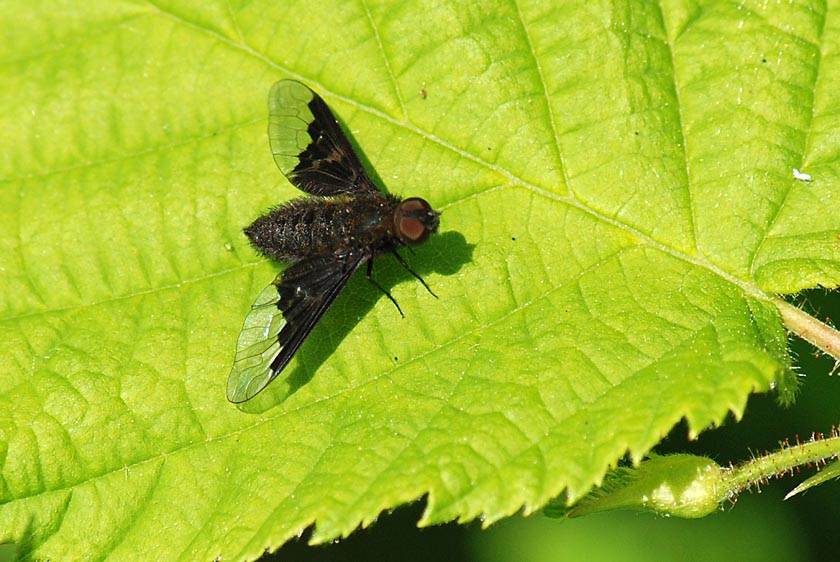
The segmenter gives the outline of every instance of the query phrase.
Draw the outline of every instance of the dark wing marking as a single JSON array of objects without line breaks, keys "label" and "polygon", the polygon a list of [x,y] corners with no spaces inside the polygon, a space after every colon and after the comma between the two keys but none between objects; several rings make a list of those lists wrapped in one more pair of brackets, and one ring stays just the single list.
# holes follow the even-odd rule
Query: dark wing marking
[{"label": "dark wing marking", "polygon": [[342,258],[318,256],[307,258],[293,265],[281,274],[282,281],[278,287],[280,298],[279,306],[287,323],[280,332],[278,339],[282,347],[281,352],[272,363],[272,370],[281,371],[346,285],[349,279],[362,263],[364,256],[360,254],[352,254]]},{"label": "dark wing marking", "polygon": [[237,345],[236,357],[228,380],[227,399],[234,403],[244,402],[254,397],[279,375],[364,260],[364,255],[353,254],[345,257],[323,256],[310,257],[297,262],[278,275],[274,282],[260,293],[246,318]]},{"label": "dark wing marking", "polygon": [[378,191],[367,175],[357,155],[335,117],[321,97],[302,83],[291,80],[280,80],[272,86],[269,96],[269,123],[268,134],[271,151],[278,167],[294,186],[307,193],[320,196],[373,192]]}]

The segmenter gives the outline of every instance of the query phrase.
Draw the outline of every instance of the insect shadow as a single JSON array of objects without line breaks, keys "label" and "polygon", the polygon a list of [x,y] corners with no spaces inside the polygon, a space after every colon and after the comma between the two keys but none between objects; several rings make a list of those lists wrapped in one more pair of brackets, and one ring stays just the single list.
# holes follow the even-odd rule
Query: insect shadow
[{"label": "insect shadow", "polygon": [[[236,405],[240,410],[247,413],[261,413],[283,402],[309,382],[327,359],[332,355],[347,336],[382,298],[388,299],[379,289],[366,278],[364,272],[357,272],[349,282],[347,288],[338,298],[335,305],[327,312],[287,367],[288,373],[285,378],[276,381],[268,388],[250,401]],[[460,232],[449,231],[438,235],[428,241],[423,247],[414,249],[414,253],[403,251],[404,258],[415,272],[424,277],[432,273],[444,276],[454,275],[466,264],[472,261],[472,256],[475,245],[469,243]],[[383,256],[374,261],[373,278],[387,291],[398,285],[416,280],[412,274],[399,265],[392,256]],[[423,306],[441,306],[441,301],[422,290],[417,297]],[[432,284],[431,288],[444,299],[447,295]],[[391,312],[398,317],[400,313],[391,305]],[[409,322],[412,311],[407,311],[405,320]]]}]

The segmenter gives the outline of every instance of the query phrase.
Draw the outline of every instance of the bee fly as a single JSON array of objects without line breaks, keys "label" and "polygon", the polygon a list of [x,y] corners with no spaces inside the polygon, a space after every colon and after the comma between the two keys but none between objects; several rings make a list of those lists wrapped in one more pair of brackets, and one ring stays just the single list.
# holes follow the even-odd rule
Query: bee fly
[{"label": "bee fly", "polygon": [[271,259],[291,263],[258,297],[246,318],[238,339],[235,360],[227,383],[227,399],[235,404],[251,399],[279,375],[358,268],[367,262],[367,276],[402,312],[393,297],[371,277],[373,259],[389,252],[432,293],[423,279],[413,271],[397,252],[400,247],[422,244],[439,227],[439,215],[425,200],[415,197],[404,199],[380,192],[368,177],[357,155],[325,102],[307,86],[293,80],[282,80],[274,84],[269,95],[269,143],[276,164],[291,183],[313,197],[300,198],[279,206],[256,220],[244,231],[257,251]]}]

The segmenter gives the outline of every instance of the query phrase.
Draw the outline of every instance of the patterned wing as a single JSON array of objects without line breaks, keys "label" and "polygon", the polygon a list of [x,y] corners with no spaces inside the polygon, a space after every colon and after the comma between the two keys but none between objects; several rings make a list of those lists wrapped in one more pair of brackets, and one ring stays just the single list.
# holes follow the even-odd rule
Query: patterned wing
[{"label": "patterned wing", "polygon": [[270,147],[276,164],[294,186],[312,195],[325,196],[378,191],[367,175],[358,157],[335,117],[321,97],[302,83],[291,80],[281,80],[274,84],[269,95],[269,125],[268,132]]},{"label": "patterned wing", "polygon": [[354,254],[339,258],[332,256],[314,256],[297,262],[278,275],[274,282],[260,293],[246,318],[238,340],[235,360],[227,383],[227,397],[230,402],[239,403],[249,400],[261,391],[280,374],[363,261],[363,256]]}]

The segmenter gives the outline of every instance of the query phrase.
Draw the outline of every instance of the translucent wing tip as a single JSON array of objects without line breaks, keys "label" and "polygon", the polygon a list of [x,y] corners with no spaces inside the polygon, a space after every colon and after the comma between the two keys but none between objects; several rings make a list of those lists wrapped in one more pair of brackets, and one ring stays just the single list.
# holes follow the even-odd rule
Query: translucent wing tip
[{"label": "translucent wing tip", "polygon": [[[280,351],[280,346],[275,335],[272,341],[259,342],[247,348],[238,350],[234,364],[228,379],[226,395],[229,401],[233,403],[241,403],[251,399],[266,387],[278,375],[271,368],[271,363]],[[244,339],[241,334],[240,340]]]},{"label": "translucent wing tip", "polygon": [[315,93],[302,83],[292,80],[280,80],[273,85],[268,96],[269,116],[268,133],[270,148],[279,169],[286,175],[292,172],[299,162],[298,157],[306,148],[312,140],[307,132],[309,125],[315,118],[309,106],[310,102],[314,99]]},{"label": "translucent wing tip", "polygon": [[268,100],[269,102],[269,113],[271,114],[277,109],[294,108],[301,105],[306,105],[315,97],[315,93],[307,86],[299,81],[288,79],[283,79],[274,83],[271,87]]},{"label": "translucent wing tip", "polygon": [[233,403],[242,403],[252,398],[266,387],[278,374],[272,370],[271,365],[275,357],[280,353],[281,347],[277,337],[285,322],[277,305],[279,298],[276,285],[272,283],[259,294],[245,320],[237,342],[236,355],[227,383],[227,399]]}]

